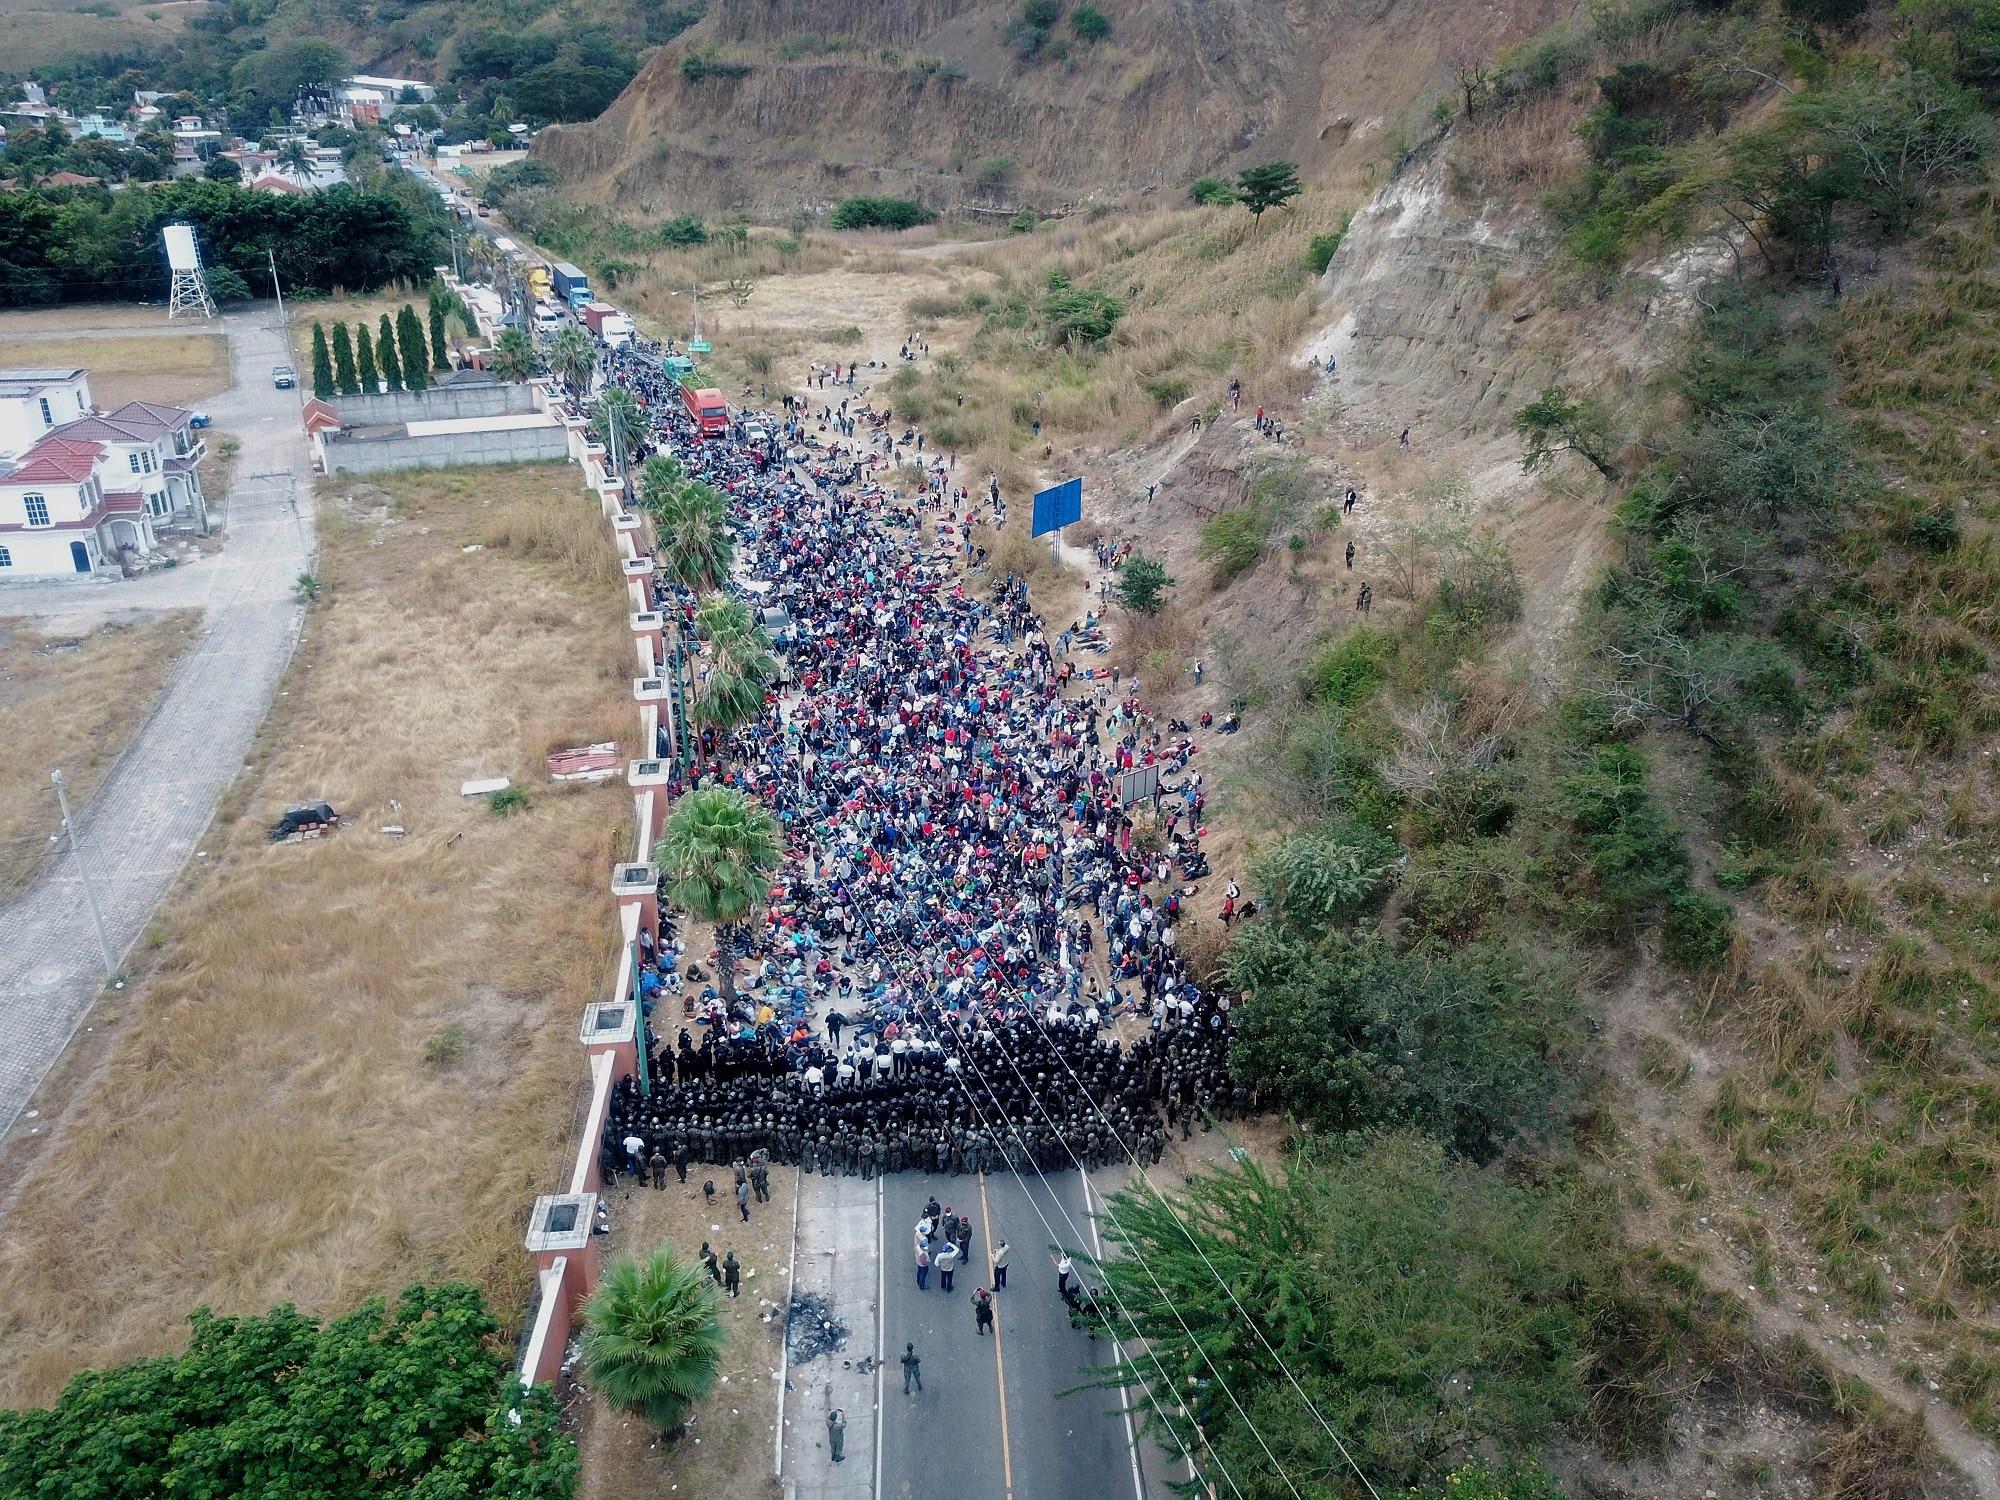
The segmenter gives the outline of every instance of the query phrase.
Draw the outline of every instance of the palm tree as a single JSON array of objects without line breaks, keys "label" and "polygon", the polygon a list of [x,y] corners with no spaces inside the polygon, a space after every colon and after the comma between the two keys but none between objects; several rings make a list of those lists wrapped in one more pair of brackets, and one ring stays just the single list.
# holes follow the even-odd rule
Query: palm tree
[{"label": "palm tree", "polygon": [[697,687],[690,715],[696,723],[725,731],[754,718],[763,708],[766,686],[777,673],[777,663],[769,649],[769,638],[742,601],[718,593],[705,601],[696,614],[696,630],[711,648],[707,671]]},{"label": "palm tree", "polygon": [[597,362],[597,352],[582,329],[570,323],[560,330],[551,342],[549,352],[550,368],[576,396],[586,395]]},{"label": "palm tree", "polygon": [[641,1261],[627,1255],[612,1263],[583,1308],[585,1330],[581,1341],[586,1381],[606,1400],[642,1416],[664,1433],[681,1427],[690,1408],[715,1388],[728,1335],[717,1316],[714,1284],[704,1267],[684,1262],[663,1246]]},{"label": "palm tree", "polygon": [[493,346],[491,364],[495,373],[508,380],[523,380],[534,374],[536,367],[536,355],[532,341],[523,329],[507,328],[500,333]]},{"label": "palm tree", "polygon": [[688,481],[661,493],[654,515],[654,531],[660,547],[660,564],[670,577],[695,590],[717,590],[727,581],[733,556],[725,496],[710,486]]},{"label": "palm tree", "polygon": [[685,482],[684,473],[677,461],[669,455],[657,455],[645,462],[636,486],[639,506],[655,516],[661,513],[666,504]]},{"label": "palm tree", "polygon": [[315,160],[311,151],[303,141],[295,138],[286,141],[275,154],[275,165],[285,169],[302,185],[311,185],[314,174]]},{"label": "palm tree", "polygon": [[664,828],[657,855],[670,880],[668,899],[697,919],[717,925],[718,982],[725,1004],[735,999],[732,946],[726,929],[768,898],[771,872],[780,860],[778,825],[769,812],[735,788],[711,787],[690,791],[678,801]]},{"label": "palm tree", "polygon": [[594,426],[611,451],[618,472],[622,475],[626,470],[626,458],[644,432],[643,414],[637,399],[627,387],[612,385],[605,389],[598,402]]}]

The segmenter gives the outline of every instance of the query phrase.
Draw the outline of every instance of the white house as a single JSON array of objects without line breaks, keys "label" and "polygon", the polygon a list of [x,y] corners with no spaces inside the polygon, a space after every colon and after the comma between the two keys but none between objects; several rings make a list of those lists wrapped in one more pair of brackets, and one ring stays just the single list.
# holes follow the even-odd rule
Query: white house
[{"label": "white house", "polygon": [[92,409],[86,369],[38,368],[0,369],[0,459],[17,456],[56,428],[89,413]]},{"label": "white house", "polygon": [[[205,503],[197,467],[206,447],[192,428],[189,410],[136,401],[102,414],[89,408],[85,373],[81,371],[0,370],[0,446],[25,433],[29,441],[0,455],[0,579],[94,572],[146,557],[156,549],[158,527],[179,521],[205,525]],[[66,418],[36,432],[47,400],[50,414]]]}]

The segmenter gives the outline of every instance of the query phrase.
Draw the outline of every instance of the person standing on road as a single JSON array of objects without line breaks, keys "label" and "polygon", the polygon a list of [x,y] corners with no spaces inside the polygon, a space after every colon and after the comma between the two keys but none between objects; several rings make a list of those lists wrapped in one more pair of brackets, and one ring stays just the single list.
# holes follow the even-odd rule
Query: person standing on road
[{"label": "person standing on road", "polygon": [[994,1324],[994,1313],[991,1295],[986,1289],[979,1289],[972,1298],[978,1335],[983,1337]]},{"label": "person standing on road", "polygon": [[836,1463],[844,1462],[844,1443],[847,1424],[842,1409],[836,1408],[830,1410],[827,1415],[828,1438],[832,1461]]},{"label": "person standing on road", "polygon": [[740,1285],[741,1269],[732,1249],[726,1255],[722,1266],[724,1287],[728,1296],[734,1298],[740,1296]]},{"label": "person standing on road", "polygon": [[917,1392],[922,1392],[921,1367],[921,1358],[915,1352],[913,1343],[906,1343],[906,1351],[900,1360],[904,1373],[904,1395],[910,1394],[913,1384]]},{"label": "person standing on road", "polygon": [[721,1284],[722,1276],[717,1259],[708,1242],[702,1242],[699,1258],[711,1275],[716,1284]]},{"label": "person standing on road", "polygon": [[947,1294],[953,1291],[953,1276],[960,1258],[959,1246],[951,1240],[946,1240],[938,1249],[934,1262],[939,1272],[941,1289]]},{"label": "person standing on road", "polygon": [[1005,1290],[1010,1246],[1003,1237],[994,1249],[992,1259],[994,1290]]},{"label": "person standing on road", "polygon": [[747,1180],[739,1180],[735,1187],[737,1202],[743,1223],[748,1222],[750,1217],[749,1210],[750,1190]]},{"label": "person standing on road", "polygon": [[930,1252],[926,1243],[919,1241],[915,1250],[916,1281],[919,1291],[927,1291],[927,1281],[932,1262]]}]

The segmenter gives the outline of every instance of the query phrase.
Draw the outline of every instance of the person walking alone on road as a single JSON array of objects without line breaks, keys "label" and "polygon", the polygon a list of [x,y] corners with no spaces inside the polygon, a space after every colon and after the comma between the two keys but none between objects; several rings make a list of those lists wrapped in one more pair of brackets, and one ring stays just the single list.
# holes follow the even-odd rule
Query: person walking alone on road
[{"label": "person walking alone on road", "polygon": [[913,1343],[906,1343],[906,1351],[900,1360],[904,1373],[904,1395],[910,1394],[912,1386],[920,1393],[923,1388],[921,1377],[921,1358],[915,1353]]},{"label": "person walking alone on road", "polygon": [[979,1289],[972,1298],[978,1335],[983,1337],[994,1324],[994,1313],[991,1295],[986,1289]]},{"label": "person walking alone on road", "polygon": [[1005,1290],[1010,1246],[1004,1238],[995,1247],[992,1258],[994,1290]]},{"label": "person walking alone on road", "polygon": [[842,1409],[834,1408],[827,1413],[828,1438],[832,1461],[836,1463],[844,1462],[844,1444],[846,1428],[846,1420]]},{"label": "person walking alone on road", "polygon": [[1066,1296],[1069,1286],[1069,1279],[1073,1271],[1073,1263],[1066,1253],[1058,1251],[1053,1258],[1058,1278],[1058,1296]]},{"label": "person walking alone on road", "polygon": [[959,1247],[953,1241],[947,1240],[938,1249],[934,1262],[939,1273],[941,1289],[947,1294],[953,1291],[953,1276],[960,1257]]},{"label": "person walking alone on road", "polygon": [[1345,548],[1345,561],[1347,569],[1351,571],[1353,566],[1353,561],[1357,551],[1355,542],[1350,538],[1347,542]]}]

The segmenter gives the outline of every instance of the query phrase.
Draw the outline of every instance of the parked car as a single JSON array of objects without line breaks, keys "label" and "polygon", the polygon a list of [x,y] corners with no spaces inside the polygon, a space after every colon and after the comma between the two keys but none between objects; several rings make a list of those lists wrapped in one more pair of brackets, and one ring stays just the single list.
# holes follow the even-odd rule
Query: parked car
[{"label": "parked car", "polygon": [[273,369],[273,375],[274,387],[278,389],[293,389],[296,384],[296,372],[294,368],[289,366],[278,366]]},{"label": "parked car", "polygon": [[487,201],[483,200],[479,200],[476,204],[476,212],[481,217],[486,217],[490,215],[491,207]]},{"label": "parked car", "polygon": [[195,411],[190,415],[189,427],[199,429],[211,426],[211,419],[208,413],[201,411]]}]

